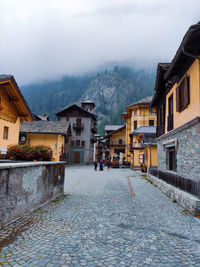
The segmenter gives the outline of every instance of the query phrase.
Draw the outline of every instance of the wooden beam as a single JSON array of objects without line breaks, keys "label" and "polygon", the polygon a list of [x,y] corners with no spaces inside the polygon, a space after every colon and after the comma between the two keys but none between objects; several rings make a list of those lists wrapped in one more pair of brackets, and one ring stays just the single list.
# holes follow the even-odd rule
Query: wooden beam
[{"label": "wooden beam", "polygon": [[18,102],[20,100],[16,97],[9,97],[9,101],[12,102]]}]

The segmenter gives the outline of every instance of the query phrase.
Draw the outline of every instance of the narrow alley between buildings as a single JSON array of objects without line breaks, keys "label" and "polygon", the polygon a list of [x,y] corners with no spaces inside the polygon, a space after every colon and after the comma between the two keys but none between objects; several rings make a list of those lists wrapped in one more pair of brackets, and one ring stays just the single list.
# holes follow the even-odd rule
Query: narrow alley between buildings
[{"label": "narrow alley between buildings", "polygon": [[200,219],[196,218],[189,214],[154,186],[145,179],[145,175],[126,169],[114,169],[94,172],[93,166],[71,166],[66,168],[65,189],[66,196],[45,206],[4,228],[0,232],[0,266],[128,266],[200,266]]}]

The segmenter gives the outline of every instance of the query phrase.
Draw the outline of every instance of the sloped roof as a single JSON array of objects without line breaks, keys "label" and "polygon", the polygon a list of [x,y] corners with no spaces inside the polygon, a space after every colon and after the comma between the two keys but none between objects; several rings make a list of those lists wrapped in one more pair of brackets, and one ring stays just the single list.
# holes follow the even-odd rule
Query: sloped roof
[{"label": "sloped roof", "polygon": [[113,131],[117,130],[123,126],[124,125],[105,125],[105,131]]},{"label": "sloped roof", "polygon": [[150,97],[147,97],[138,101],[131,104],[126,107],[128,108],[136,105],[149,104],[150,104],[152,100],[153,96],[148,96]]},{"label": "sloped roof", "polygon": [[0,75],[0,84],[4,86],[3,87],[7,94],[10,99],[13,99],[13,103],[16,109],[21,117],[21,120],[28,121],[33,121],[34,118],[23,96],[18,86],[16,80],[15,82],[14,76],[10,75],[2,74],[4,75]]},{"label": "sloped roof", "polygon": [[137,129],[130,133],[130,136],[136,135],[143,134],[142,140],[141,140],[143,144],[156,144],[156,126],[142,126],[138,128]]},{"label": "sloped roof", "polygon": [[196,23],[198,24],[192,25],[190,26],[188,30],[184,36],[182,41],[171,63],[169,68],[165,74],[165,79],[168,79],[173,77],[174,76],[178,76],[179,80],[182,77],[187,70],[192,64],[196,58],[200,59],[200,22]]},{"label": "sloped roof", "polygon": [[156,134],[156,126],[141,126],[139,127],[135,130],[130,133],[130,135],[145,134]]},{"label": "sloped roof", "polygon": [[114,134],[119,131],[127,127],[125,126],[127,125],[121,125],[121,127],[117,128],[119,129],[114,130],[106,135],[106,136],[103,137],[106,138],[113,135]]},{"label": "sloped roof", "polygon": [[61,114],[63,113],[70,109],[75,108],[77,108],[82,111],[96,119],[97,116],[93,113],[86,110],[76,104],[73,104],[73,105],[65,107],[59,111],[54,115],[59,116],[63,115]]},{"label": "sloped roof", "polygon": [[59,134],[66,135],[69,128],[69,122],[55,121],[36,121],[32,122],[25,122],[21,123],[20,130],[21,133],[39,133],[43,134],[47,133],[52,134]]},{"label": "sloped roof", "polygon": [[82,99],[81,104],[93,104],[95,107],[95,103],[93,101],[89,100],[83,100]]},{"label": "sloped roof", "polygon": [[155,93],[152,99],[151,105],[154,106],[156,105],[159,100],[165,92],[166,80],[164,78],[165,73],[166,73],[170,66],[170,63],[159,63],[157,67],[157,71],[155,87],[154,89]]}]

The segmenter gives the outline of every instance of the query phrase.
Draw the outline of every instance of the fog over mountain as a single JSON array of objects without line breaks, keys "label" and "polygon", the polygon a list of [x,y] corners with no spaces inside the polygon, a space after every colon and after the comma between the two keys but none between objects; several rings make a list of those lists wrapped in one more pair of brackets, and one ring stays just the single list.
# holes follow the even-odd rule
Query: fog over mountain
[{"label": "fog over mountain", "polygon": [[135,69],[156,65],[160,61],[171,61],[185,33],[191,24],[195,23],[199,20],[200,0],[175,0],[171,1],[167,0],[103,0],[99,1],[89,0],[75,0],[71,1],[61,0],[0,0],[0,27],[2,39],[0,43],[1,58],[0,65],[1,73],[13,74],[20,85],[40,80],[49,79],[51,80],[66,75],[78,75],[95,71],[106,62],[116,62],[116,64],[129,66],[128,62],[133,65]]}]

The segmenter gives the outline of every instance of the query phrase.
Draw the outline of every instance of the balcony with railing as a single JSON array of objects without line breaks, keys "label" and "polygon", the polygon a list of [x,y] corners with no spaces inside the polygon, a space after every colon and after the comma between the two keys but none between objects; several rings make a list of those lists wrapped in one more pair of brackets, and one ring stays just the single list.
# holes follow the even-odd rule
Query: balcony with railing
[{"label": "balcony with railing", "polygon": [[144,144],[143,144],[140,142],[132,142],[134,143],[130,143],[128,148],[130,152],[133,152],[133,150],[137,150],[138,148],[138,150],[143,149],[145,148]]},{"label": "balcony with railing", "polygon": [[125,146],[125,141],[110,141],[110,145],[113,146]]},{"label": "balcony with railing", "polygon": [[84,128],[84,124],[81,124],[73,123],[73,129],[76,130],[83,130]]}]

